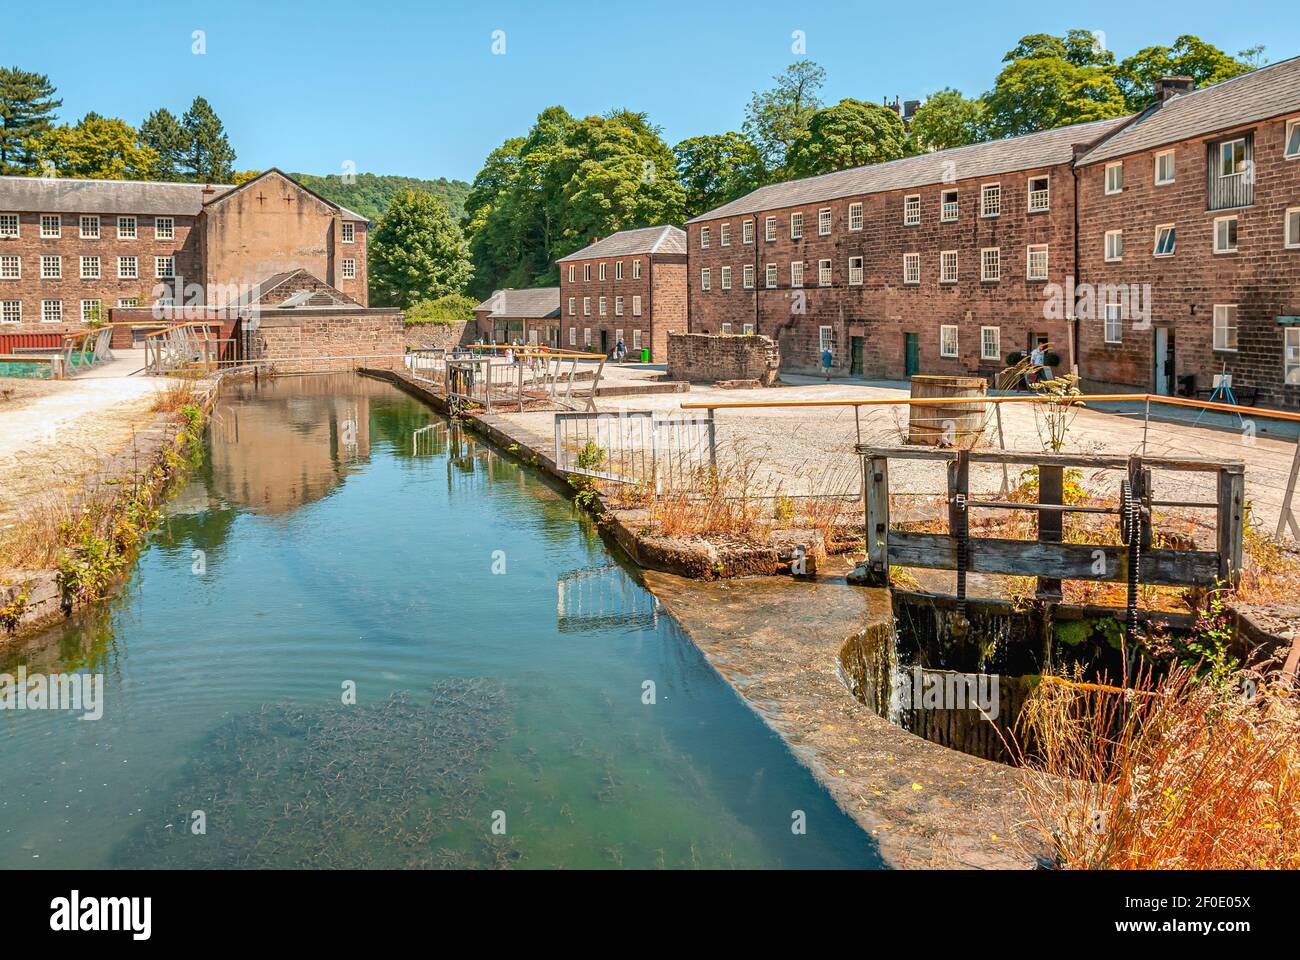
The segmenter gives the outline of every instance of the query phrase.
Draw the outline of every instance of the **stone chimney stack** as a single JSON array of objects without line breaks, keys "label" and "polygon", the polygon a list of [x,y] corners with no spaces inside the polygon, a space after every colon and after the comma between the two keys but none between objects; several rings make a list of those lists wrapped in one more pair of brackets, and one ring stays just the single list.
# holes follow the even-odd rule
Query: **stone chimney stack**
[{"label": "stone chimney stack", "polygon": [[1193,78],[1186,76],[1164,76],[1157,80],[1155,86],[1155,93],[1156,101],[1162,103],[1178,95],[1189,93],[1195,90],[1195,82]]}]

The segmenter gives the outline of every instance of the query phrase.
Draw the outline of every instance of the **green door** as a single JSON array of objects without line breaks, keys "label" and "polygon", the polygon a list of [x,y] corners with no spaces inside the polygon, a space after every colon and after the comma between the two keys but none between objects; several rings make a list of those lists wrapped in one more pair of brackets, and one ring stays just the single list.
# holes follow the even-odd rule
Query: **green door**
[{"label": "green door", "polygon": [[919,335],[914,333],[905,333],[905,376],[909,378],[914,375],[919,374]]},{"label": "green door", "polygon": [[862,376],[863,372],[863,337],[851,337],[851,368],[850,372],[851,376]]}]

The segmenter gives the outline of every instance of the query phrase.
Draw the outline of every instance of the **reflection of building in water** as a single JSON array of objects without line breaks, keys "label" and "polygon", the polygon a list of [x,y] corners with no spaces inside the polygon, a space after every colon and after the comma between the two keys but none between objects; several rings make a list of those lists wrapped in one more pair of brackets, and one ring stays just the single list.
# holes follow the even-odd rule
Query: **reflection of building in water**
[{"label": "reflection of building in water", "polygon": [[391,388],[352,377],[314,376],[282,378],[238,386],[220,407],[212,422],[212,484],[214,494],[263,514],[282,514],[325,497],[344,479],[353,463],[367,460],[370,452],[370,397]]},{"label": "reflection of building in water", "polygon": [[630,577],[622,567],[611,565],[570,571],[557,579],[557,624],[561,632],[578,632],[609,627],[655,627],[658,622],[658,601]]}]

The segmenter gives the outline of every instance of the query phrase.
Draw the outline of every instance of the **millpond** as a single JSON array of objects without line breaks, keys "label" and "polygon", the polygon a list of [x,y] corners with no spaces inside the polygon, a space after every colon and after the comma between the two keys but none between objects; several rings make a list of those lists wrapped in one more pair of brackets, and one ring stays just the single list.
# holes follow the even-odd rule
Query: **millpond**
[{"label": "millpond", "polygon": [[0,655],[0,673],[103,675],[102,716],[64,710],[0,711],[0,865],[10,868],[107,867],[871,868],[881,866],[875,846],[711,667],[562,491],[532,468],[449,422],[390,385],[347,373],[229,385],[213,412],[201,461],[169,504],[118,598]]}]

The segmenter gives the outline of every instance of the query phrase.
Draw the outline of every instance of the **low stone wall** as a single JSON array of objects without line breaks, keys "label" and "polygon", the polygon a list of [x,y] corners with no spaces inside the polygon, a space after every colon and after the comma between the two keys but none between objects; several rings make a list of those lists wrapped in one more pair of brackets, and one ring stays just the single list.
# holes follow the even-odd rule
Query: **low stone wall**
[{"label": "low stone wall", "polygon": [[769,337],[761,335],[734,336],[687,333],[669,335],[667,357],[669,379],[704,382],[743,380],[756,381],[760,386],[769,387],[775,385],[779,378],[780,356],[778,344]]},{"label": "low stone wall", "polygon": [[471,320],[454,322],[446,324],[424,323],[405,327],[405,343],[413,349],[450,349],[471,344],[477,334],[475,322]]},{"label": "low stone wall", "polygon": [[402,314],[399,310],[354,308],[348,309],[262,310],[256,336],[258,353],[257,359],[266,361],[273,372],[294,373],[330,370],[352,370],[360,367],[393,369],[401,367],[406,350],[405,328]]}]

